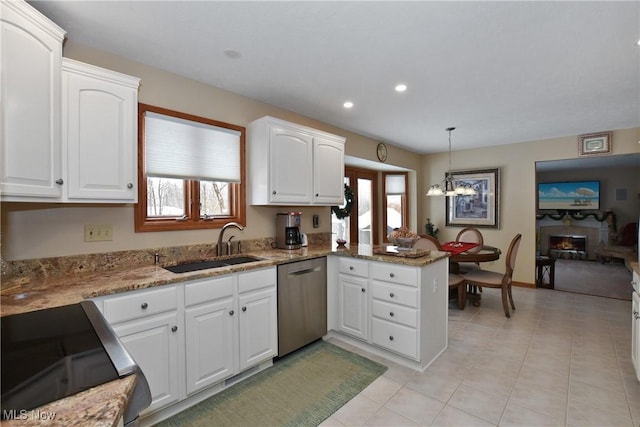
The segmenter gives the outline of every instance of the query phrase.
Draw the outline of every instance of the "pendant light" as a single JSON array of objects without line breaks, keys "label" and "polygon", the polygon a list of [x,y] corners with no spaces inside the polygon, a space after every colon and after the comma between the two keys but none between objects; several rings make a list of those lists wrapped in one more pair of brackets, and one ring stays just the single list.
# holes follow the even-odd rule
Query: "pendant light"
[{"label": "pendant light", "polygon": [[451,173],[451,133],[456,127],[449,127],[445,129],[448,133],[448,156],[449,166],[444,179],[440,184],[436,184],[431,186],[426,194],[428,196],[440,196],[444,195],[450,197],[450,196],[465,195],[474,195],[477,193],[470,184],[466,184],[460,183],[454,187],[454,181],[453,176]]}]

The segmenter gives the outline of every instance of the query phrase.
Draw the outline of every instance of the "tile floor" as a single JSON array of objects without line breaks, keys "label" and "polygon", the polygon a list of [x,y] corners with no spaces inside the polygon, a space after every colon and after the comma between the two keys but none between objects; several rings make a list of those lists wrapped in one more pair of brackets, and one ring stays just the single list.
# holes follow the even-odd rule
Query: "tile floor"
[{"label": "tile floor", "polygon": [[498,290],[485,289],[481,307],[468,306],[464,311],[458,310],[452,300],[449,310],[449,345],[447,351],[422,374],[376,356],[369,355],[337,340],[332,342],[381,362],[389,367],[388,371],[324,422],[322,426],[593,426],[640,427],[640,384],[636,378],[630,358],[631,336],[631,302],[544,289],[513,288],[516,310],[510,319],[505,319]]}]

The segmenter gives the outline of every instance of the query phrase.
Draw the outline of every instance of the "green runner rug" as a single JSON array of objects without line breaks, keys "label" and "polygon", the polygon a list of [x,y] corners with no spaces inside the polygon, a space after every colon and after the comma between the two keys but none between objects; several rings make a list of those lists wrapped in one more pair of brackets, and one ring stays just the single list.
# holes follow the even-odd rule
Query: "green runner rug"
[{"label": "green runner rug", "polygon": [[305,426],[316,426],[336,411],[388,369],[380,364],[323,341],[318,341],[276,361],[274,365],[251,377],[166,420],[158,425],[164,427],[244,426],[248,427]]}]

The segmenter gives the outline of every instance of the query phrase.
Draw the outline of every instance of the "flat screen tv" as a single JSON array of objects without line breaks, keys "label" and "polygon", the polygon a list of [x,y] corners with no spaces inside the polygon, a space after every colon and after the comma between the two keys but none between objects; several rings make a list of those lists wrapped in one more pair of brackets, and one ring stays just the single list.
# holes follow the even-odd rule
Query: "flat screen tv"
[{"label": "flat screen tv", "polygon": [[600,181],[572,181],[568,182],[552,182],[538,183],[538,210],[600,210],[600,200],[599,196],[600,190]]}]

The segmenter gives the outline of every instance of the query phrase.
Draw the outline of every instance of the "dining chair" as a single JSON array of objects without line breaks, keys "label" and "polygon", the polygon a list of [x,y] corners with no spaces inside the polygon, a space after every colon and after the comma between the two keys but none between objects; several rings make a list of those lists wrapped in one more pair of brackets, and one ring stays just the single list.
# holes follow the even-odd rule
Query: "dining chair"
[{"label": "dining chair", "polygon": [[[463,275],[449,273],[448,282],[449,289],[453,288],[457,288],[457,294],[458,306],[460,310],[464,310],[467,298],[466,293],[466,283]],[[413,248],[418,249],[427,249],[437,251],[444,251],[439,241],[430,235],[419,235],[420,239],[414,243]]]},{"label": "dining chair", "polygon": [[[468,253],[476,253],[482,250],[484,241],[482,234],[477,228],[469,227],[461,230],[457,235],[455,241],[458,242],[464,242],[477,243],[477,246],[466,251]],[[476,269],[480,268],[480,263],[463,262],[458,264],[460,273],[464,274]]]},{"label": "dining chair", "polygon": [[469,272],[463,275],[466,283],[472,286],[476,286],[484,288],[497,288],[501,289],[501,293],[503,306],[506,318],[510,318],[509,303],[514,311],[515,307],[512,296],[512,277],[517,254],[521,239],[521,234],[517,234],[513,239],[510,244],[505,261],[505,272],[501,273],[478,269]]}]

